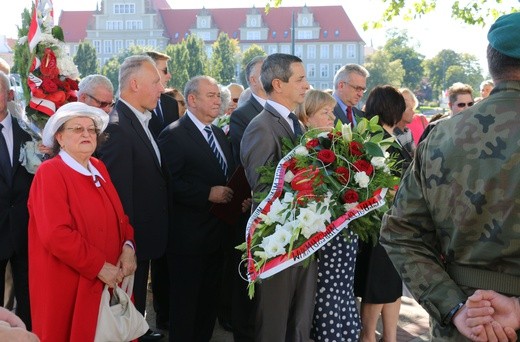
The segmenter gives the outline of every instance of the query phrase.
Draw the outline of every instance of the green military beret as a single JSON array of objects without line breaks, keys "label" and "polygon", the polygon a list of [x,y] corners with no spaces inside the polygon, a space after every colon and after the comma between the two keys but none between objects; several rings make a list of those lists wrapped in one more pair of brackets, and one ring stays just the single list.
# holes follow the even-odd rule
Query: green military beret
[{"label": "green military beret", "polygon": [[490,45],[499,52],[507,56],[520,59],[520,13],[513,13],[504,15],[497,19],[490,29],[487,37]]}]

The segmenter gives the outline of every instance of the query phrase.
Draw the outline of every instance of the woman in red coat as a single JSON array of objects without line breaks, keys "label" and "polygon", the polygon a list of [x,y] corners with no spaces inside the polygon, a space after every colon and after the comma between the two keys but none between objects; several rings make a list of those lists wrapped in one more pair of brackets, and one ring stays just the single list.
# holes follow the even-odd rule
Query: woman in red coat
[{"label": "woman in red coat", "polygon": [[134,273],[136,267],[133,237],[133,231],[123,210],[120,200],[103,163],[91,156],[96,149],[98,136],[107,126],[108,116],[104,111],[78,102],[63,105],[49,120],[43,131],[43,144],[53,149],[55,157],[41,164],[35,175],[30,192],[28,206],[30,215],[29,230],[29,284],[33,330],[42,341],[63,342],[94,341],[100,301],[104,283],[113,287],[125,277]]}]

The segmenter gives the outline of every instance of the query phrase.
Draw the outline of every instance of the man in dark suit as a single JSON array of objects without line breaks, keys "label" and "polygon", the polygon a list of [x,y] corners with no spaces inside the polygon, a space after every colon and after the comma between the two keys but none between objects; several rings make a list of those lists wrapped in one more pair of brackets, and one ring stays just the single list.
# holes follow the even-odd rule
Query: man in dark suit
[{"label": "man in dark suit", "polygon": [[[264,110],[253,119],[245,130],[241,145],[241,159],[249,183],[254,194],[265,191],[268,185],[259,183],[260,175],[256,169],[271,162],[276,164],[282,157],[282,139],[287,138],[296,142],[297,137],[304,130],[293,112],[299,104],[303,103],[306,92],[309,88],[302,59],[292,55],[277,53],[268,56],[263,63],[261,71],[261,81],[268,97]],[[255,333],[255,341],[261,342],[282,341],[310,341],[310,335],[317,278],[317,266],[315,261],[311,261],[306,267],[299,263],[263,280],[256,286],[257,306]]]},{"label": "man in dark suit", "polygon": [[[161,93],[164,89],[160,81],[159,71],[150,57],[142,55],[126,57],[119,70],[119,79],[120,97],[110,115],[110,123],[106,130],[108,137],[107,141],[98,148],[97,154],[105,163],[135,232],[137,264],[134,283],[134,296],[136,308],[144,315],[146,304],[147,285],[150,261],[161,257],[165,253],[168,234],[168,200],[166,175],[162,169],[160,151],[147,125]],[[163,335],[149,330],[140,340],[161,339]]]},{"label": "man in dark suit", "polygon": [[28,220],[27,199],[33,176],[19,163],[20,149],[24,143],[31,140],[30,135],[21,129],[17,121],[8,111],[8,102],[13,99],[13,92],[10,88],[10,83],[6,74],[0,72],[0,184],[0,297],[3,303],[4,295],[5,274],[7,263],[10,262],[12,271],[14,291],[17,304],[16,313],[24,322],[29,330],[31,329],[30,306],[28,287],[28,271],[27,238]]},{"label": "man in dark suit", "polygon": [[228,178],[234,172],[234,164],[230,145],[223,131],[211,123],[218,115],[221,102],[218,84],[213,78],[205,76],[196,76],[186,84],[184,93],[188,110],[182,118],[168,126],[159,137],[159,145],[171,179],[172,221],[167,255],[170,272],[170,341],[210,341],[215,323],[219,286],[221,282],[224,248],[228,248],[232,229],[209,211],[214,203],[227,203],[232,199],[233,190],[225,186]]},{"label": "man in dark suit", "polygon": [[[160,329],[169,330],[169,278],[166,253],[161,257],[151,261],[151,281],[153,296],[153,306],[156,313],[156,327]],[[153,135],[157,139],[161,131],[171,123],[179,119],[179,110],[177,100],[173,97],[163,92],[152,115],[148,126]],[[171,77],[168,67],[169,56],[165,54],[153,51],[149,51],[145,53],[153,59],[161,77],[161,83],[165,89]]]},{"label": "man in dark suit", "polygon": [[[153,112],[149,123],[149,127],[153,134],[158,137],[161,131],[171,123],[179,119],[179,110],[177,102],[172,96],[162,93],[159,101]],[[164,88],[167,88],[167,85],[171,77],[168,67],[168,62],[170,58],[168,55],[154,51],[148,51],[144,53],[153,59],[161,77],[161,82]],[[152,274],[152,285],[153,283],[153,272]],[[153,271],[153,265],[152,267],[152,273]]]},{"label": "man in dark suit", "polygon": [[[257,56],[248,63],[245,69],[246,77],[251,93],[250,98],[242,105],[232,112],[230,119],[230,128],[229,135],[233,150],[236,165],[241,165],[240,158],[240,145],[244,131],[252,119],[262,111],[266,101],[267,96],[260,80],[260,72],[265,56]],[[242,259],[242,252],[238,250],[234,249],[232,253],[232,267],[230,267],[231,274],[227,274],[231,284],[229,291],[231,291],[231,325],[235,342],[250,341],[254,341],[255,298],[249,300],[247,288],[247,283],[237,271]],[[249,212],[242,214],[238,221],[234,226],[234,236],[233,245],[236,246],[244,242],[244,234],[246,225],[249,218]],[[240,273],[245,274],[245,266]]]},{"label": "man in dark suit", "polygon": [[336,99],[337,103],[334,109],[334,114],[336,117],[336,123],[339,119],[343,124],[352,123],[353,126],[357,124],[355,117],[363,117],[364,113],[356,107],[366,91],[366,80],[369,76],[369,72],[363,67],[357,64],[347,64],[339,69],[334,76],[334,88],[333,97]]}]

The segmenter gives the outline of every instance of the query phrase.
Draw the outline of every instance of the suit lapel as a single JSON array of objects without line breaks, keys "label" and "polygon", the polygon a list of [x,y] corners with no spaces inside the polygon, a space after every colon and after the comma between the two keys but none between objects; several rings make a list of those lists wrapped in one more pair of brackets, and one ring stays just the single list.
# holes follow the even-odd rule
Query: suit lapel
[{"label": "suit lapel", "polygon": [[288,136],[290,136],[293,141],[297,138],[296,137],[292,129],[287,121],[278,113],[276,109],[275,109],[268,103],[266,103],[265,110],[275,117],[278,122],[286,132]]},{"label": "suit lapel", "polygon": [[136,133],[146,147],[152,155],[155,163],[158,169],[162,171],[162,169],[156,153],[150,140],[143,127],[138,119],[131,109],[125,104],[123,102],[119,101],[117,105],[118,109],[123,116],[127,118],[131,127]]},{"label": "suit lapel", "polygon": [[342,110],[339,104],[336,104],[335,108],[334,109],[334,113],[336,117],[337,118],[335,123],[337,123],[337,120],[340,120],[343,124],[348,123],[347,116],[346,118],[346,113]]}]

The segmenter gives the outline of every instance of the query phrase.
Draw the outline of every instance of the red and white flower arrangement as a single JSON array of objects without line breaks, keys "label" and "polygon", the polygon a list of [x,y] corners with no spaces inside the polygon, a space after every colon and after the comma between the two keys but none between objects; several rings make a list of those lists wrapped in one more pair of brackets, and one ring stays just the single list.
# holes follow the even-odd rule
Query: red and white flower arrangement
[{"label": "red and white flower arrangement", "polygon": [[266,166],[258,169],[262,177],[261,181],[272,185],[270,192],[256,209],[248,221],[245,243],[237,247],[245,252],[243,257],[247,262],[250,297],[254,294],[254,284],[257,280],[267,278],[310,256],[347,226],[366,241],[377,235],[379,228],[378,222],[356,224],[364,216],[369,217],[385,205],[387,197],[392,197],[393,190],[399,181],[392,171],[396,166],[395,158],[386,152],[387,148],[395,142],[393,138],[384,138],[384,130],[378,123],[378,116],[368,120],[362,117],[355,128],[339,123],[330,133],[314,130],[307,132],[300,140],[299,145],[295,147],[280,160],[277,166]]}]

